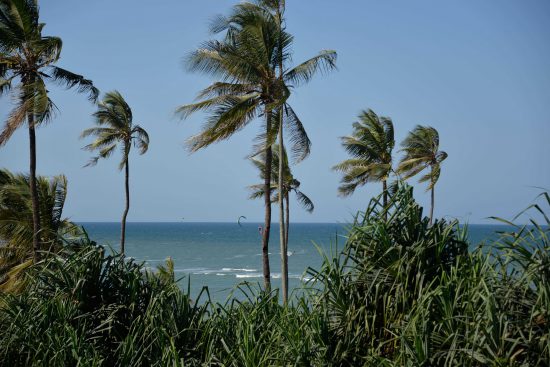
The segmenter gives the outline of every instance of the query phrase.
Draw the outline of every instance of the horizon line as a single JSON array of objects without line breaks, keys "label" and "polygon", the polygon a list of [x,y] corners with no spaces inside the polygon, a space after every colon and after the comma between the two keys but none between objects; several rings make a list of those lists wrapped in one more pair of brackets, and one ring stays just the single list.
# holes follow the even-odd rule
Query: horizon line
[{"label": "horizon line", "polygon": [[[127,224],[133,223],[134,224],[177,224],[175,223],[188,224],[238,224],[237,222],[231,221],[126,221]],[[351,225],[354,223],[350,222],[293,222],[289,224],[330,224]],[[112,223],[120,224],[120,221],[93,221],[89,220],[87,221],[74,221],[75,223],[80,224],[96,223],[107,224],[114,224]],[[508,225],[504,223],[477,223],[458,223],[461,225],[487,225],[504,226]],[[264,224],[264,221],[248,221],[241,223],[241,225],[250,224]],[[280,224],[275,221],[270,224]]]}]

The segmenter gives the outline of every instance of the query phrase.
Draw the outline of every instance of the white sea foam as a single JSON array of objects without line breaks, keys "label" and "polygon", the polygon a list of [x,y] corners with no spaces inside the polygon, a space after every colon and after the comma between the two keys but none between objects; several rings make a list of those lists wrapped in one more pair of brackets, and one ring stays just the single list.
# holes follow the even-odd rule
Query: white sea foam
[{"label": "white sea foam", "polygon": [[257,269],[241,268],[222,268],[221,270],[225,272],[237,272],[241,271],[248,272],[255,272],[259,271]]},{"label": "white sea foam", "polygon": [[208,271],[209,270],[203,267],[197,267],[195,268],[180,268],[174,269],[174,272],[183,272],[187,273],[196,272]]},{"label": "white sea foam", "polygon": [[[251,273],[247,274],[235,274],[236,279],[237,278],[262,278],[264,274],[258,273],[249,274]],[[303,281],[307,281],[311,279],[311,277],[306,277],[301,275],[295,274],[289,274],[289,278],[292,279],[298,279]],[[274,279],[279,279],[282,277],[281,273],[271,273],[271,278]],[[222,275],[226,275],[228,274],[224,274]]]},{"label": "white sea foam", "polygon": [[202,271],[196,272],[193,274],[200,275],[209,275],[219,273],[220,271],[216,269],[207,269]]},{"label": "white sea foam", "polygon": [[260,274],[235,274],[236,278],[262,278],[262,275]]},{"label": "white sea foam", "polygon": [[228,259],[243,258],[247,256],[248,255],[242,254],[238,254],[236,255],[235,255],[231,257],[225,258]]}]

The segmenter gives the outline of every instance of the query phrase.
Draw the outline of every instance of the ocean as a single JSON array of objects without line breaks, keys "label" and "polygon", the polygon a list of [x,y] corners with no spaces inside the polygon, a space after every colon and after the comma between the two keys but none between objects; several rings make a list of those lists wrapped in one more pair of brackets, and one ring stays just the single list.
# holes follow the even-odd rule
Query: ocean
[{"label": "ocean", "polygon": [[[142,223],[135,222],[127,224],[126,247],[126,255],[133,258],[138,262],[144,262],[147,267],[155,268],[171,256],[175,264],[175,273],[182,287],[187,287],[189,279],[192,296],[196,296],[204,286],[208,286],[212,299],[222,302],[235,286],[245,281],[255,283],[262,282],[261,237],[259,231],[260,223],[174,223]],[[341,249],[345,243],[346,225],[333,223],[291,223],[289,234],[289,289],[295,289],[309,278],[304,274],[308,267],[317,268],[321,263],[321,258],[317,247],[329,254],[337,248]],[[92,239],[99,244],[118,250],[120,238],[120,223],[93,223],[81,223]],[[270,251],[270,263],[273,287],[280,287],[280,260],[278,224],[274,223],[271,228]],[[495,237],[497,231],[510,228],[500,225],[469,225],[469,236],[472,244],[476,245],[482,241]]]}]

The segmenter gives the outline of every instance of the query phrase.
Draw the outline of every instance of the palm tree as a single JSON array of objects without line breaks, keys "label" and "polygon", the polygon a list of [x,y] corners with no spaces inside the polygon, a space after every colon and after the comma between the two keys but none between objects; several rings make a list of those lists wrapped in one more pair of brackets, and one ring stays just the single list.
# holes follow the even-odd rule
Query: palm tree
[{"label": "palm tree", "polygon": [[36,186],[36,143],[35,128],[51,119],[56,107],[49,97],[45,82],[52,81],[68,88],[77,87],[78,92],[88,92],[90,100],[95,101],[99,93],[90,80],[54,65],[59,60],[62,47],[61,38],[41,35],[45,24],[39,22],[39,8],[36,0],[0,0],[0,95],[13,91],[13,97],[16,102],[15,106],[8,116],[5,126],[0,133],[0,146],[6,143],[17,129],[27,122],[29,135],[30,161],[30,172],[29,181],[33,212],[33,238],[34,260],[38,260],[38,251],[40,247],[40,224],[39,197]]},{"label": "palm tree", "polygon": [[[30,176],[12,173],[6,170],[0,170],[0,244],[0,291],[19,291],[24,284],[22,274],[33,262],[34,252],[33,241],[34,235],[32,197],[30,190]],[[55,252],[60,249],[65,239],[79,235],[83,232],[77,225],[62,217],[62,213],[67,193],[67,180],[64,175],[49,178],[37,176],[36,185],[40,204],[41,234],[40,251]]]},{"label": "palm tree", "polygon": [[[285,210],[283,220],[279,225],[284,227],[284,236],[281,241],[281,257],[283,260],[281,264],[283,300],[286,304],[288,297],[288,241],[290,218],[290,206],[289,193],[294,192],[297,200],[302,207],[309,212],[314,211],[314,205],[310,198],[300,190],[301,182],[294,178],[290,168],[287,155],[284,149],[281,161],[280,157],[280,146],[276,143],[273,147],[273,162],[271,176],[272,183],[271,188],[271,201],[276,202],[282,197],[285,203]],[[264,153],[260,153],[259,155],[251,158],[251,161],[260,173],[260,177],[264,179],[265,169],[265,160]],[[255,199],[264,197],[263,185],[259,184],[248,187],[251,191],[250,199]],[[284,180],[282,186],[279,173],[279,168],[282,162],[284,169]],[[283,190],[278,190],[280,186]]]},{"label": "palm tree", "polygon": [[402,174],[404,179],[407,179],[414,176],[429,167],[430,171],[419,179],[419,182],[430,182],[427,190],[431,190],[430,224],[432,225],[434,208],[434,197],[435,185],[439,178],[441,170],[441,164],[449,155],[445,152],[439,150],[439,136],[438,132],[435,128],[428,126],[423,126],[417,125],[409,134],[401,144],[402,148],[401,151],[405,152],[405,156],[402,159],[398,167],[398,173]]},{"label": "palm tree", "polygon": [[383,206],[387,209],[387,181],[392,171],[392,152],[395,145],[393,124],[391,119],[387,117],[380,117],[371,109],[362,112],[359,116],[359,121],[353,124],[353,135],[341,137],[342,144],[347,152],[353,157],[342,162],[332,168],[343,173],[339,190],[340,196],[348,196],[354,193],[358,186],[362,186],[369,182],[382,182],[383,188]]},{"label": "palm tree", "polygon": [[83,148],[90,151],[98,151],[98,155],[90,160],[87,166],[95,165],[99,159],[110,157],[120,143],[122,151],[122,159],[119,165],[120,170],[125,169],[125,191],[126,203],[121,223],[121,253],[124,254],[125,248],[126,219],[128,214],[130,205],[129,182],[129,156],[132,145],[138,149],[139,154],[143,154],[148,150],[149,144],[149,137],[146,131],[138,125],[133,125],[133,118],[131,109],[122,96],[118,91],[113,91],[106,94],[104,98],[99,104],[98,110],[93,114],[97,127],[87,129],[81,134],[81,138],[93,135],[96,139],[90,144]]},{"label": "palm tree", "polygon": [[[221,79],[198,94],[199,102],[179,107],[176,112],[184,119],[196,111],[204,111],[210,114],[206,124],[201,132],[187,141],[189,149],[194,152],[216,142],[227,139],[247,125],[257,117],[263,116],[262,127],[263,132],[259,137],[259,150],[265,152],[264,196],[265,213],[262,243],[264,287],[270,289],[270,276],[268,250],[271,220],[271,185],[272,147],[281,122],[274,122],[274,112],[285,103],[289,95],[289,88],[310,80],[317,71],[335,68],[336,53],[332,51],[323,51],[318,55],[295,67],[284,68],[282,78],[277,71],[281,65],[286,66],[290,60],[289,50],[294,38],[282,29],[271,4],[274,1],[260,1],[256,3],[243,2],[235,6],[230,16],[217,18],[211,29],[214,33],[226,32],[223,41],[209,41],[190,55],[187,61],[188,68],[192,71],[199,71]],[[299,134],[293,139],[303,147],[295,150],[302,152],[301,159],[309,152],[309,140],[300,121],[290,108],[285,108],[285,115],[291,116],[286,123],[293,125],[291,134]]]}]

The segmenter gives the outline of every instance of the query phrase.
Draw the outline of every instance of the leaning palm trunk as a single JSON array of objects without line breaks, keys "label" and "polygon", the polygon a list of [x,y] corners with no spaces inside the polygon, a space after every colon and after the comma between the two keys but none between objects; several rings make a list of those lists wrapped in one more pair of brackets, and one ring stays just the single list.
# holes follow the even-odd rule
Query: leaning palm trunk
[{"label": "leaning palm trunk", "polygon": [[30,158],[30,170],[29,183],[32,203],[33,235],[33,252],[34,262],[39,261],[39,256],[40,242],[39,238],[40,232],[40,224],[39,201],[36,183],[36,146],[35,125],[33,112],[28,115]]},{"label": "leaning palm trunk", "polygon": [[128,158],[126,158],[125,167],[125,186],[126,204],[121,223],[121,254],[124,255],[125,251],[125,242],[126,224],[126,220],[129,210],[130,205],[129,182],[129,163]]},{"label": "leaning palm trunk", "polygon": [[[264,173],[265,177],[264,182],[264,198],[265,212],[264,229],[262,235],[262,253],[263,265],[264,287],[268,292],[271,288],[270,270],[269,259],[269,252],[268,248],[269,244],[270,229],[271,223],[271,176],[272,154],[272,149],[267,140],[266,145],[265,169]],[[266,129],[267,135],[268,137],[271,129],[271,110],[266,110]]]}]

